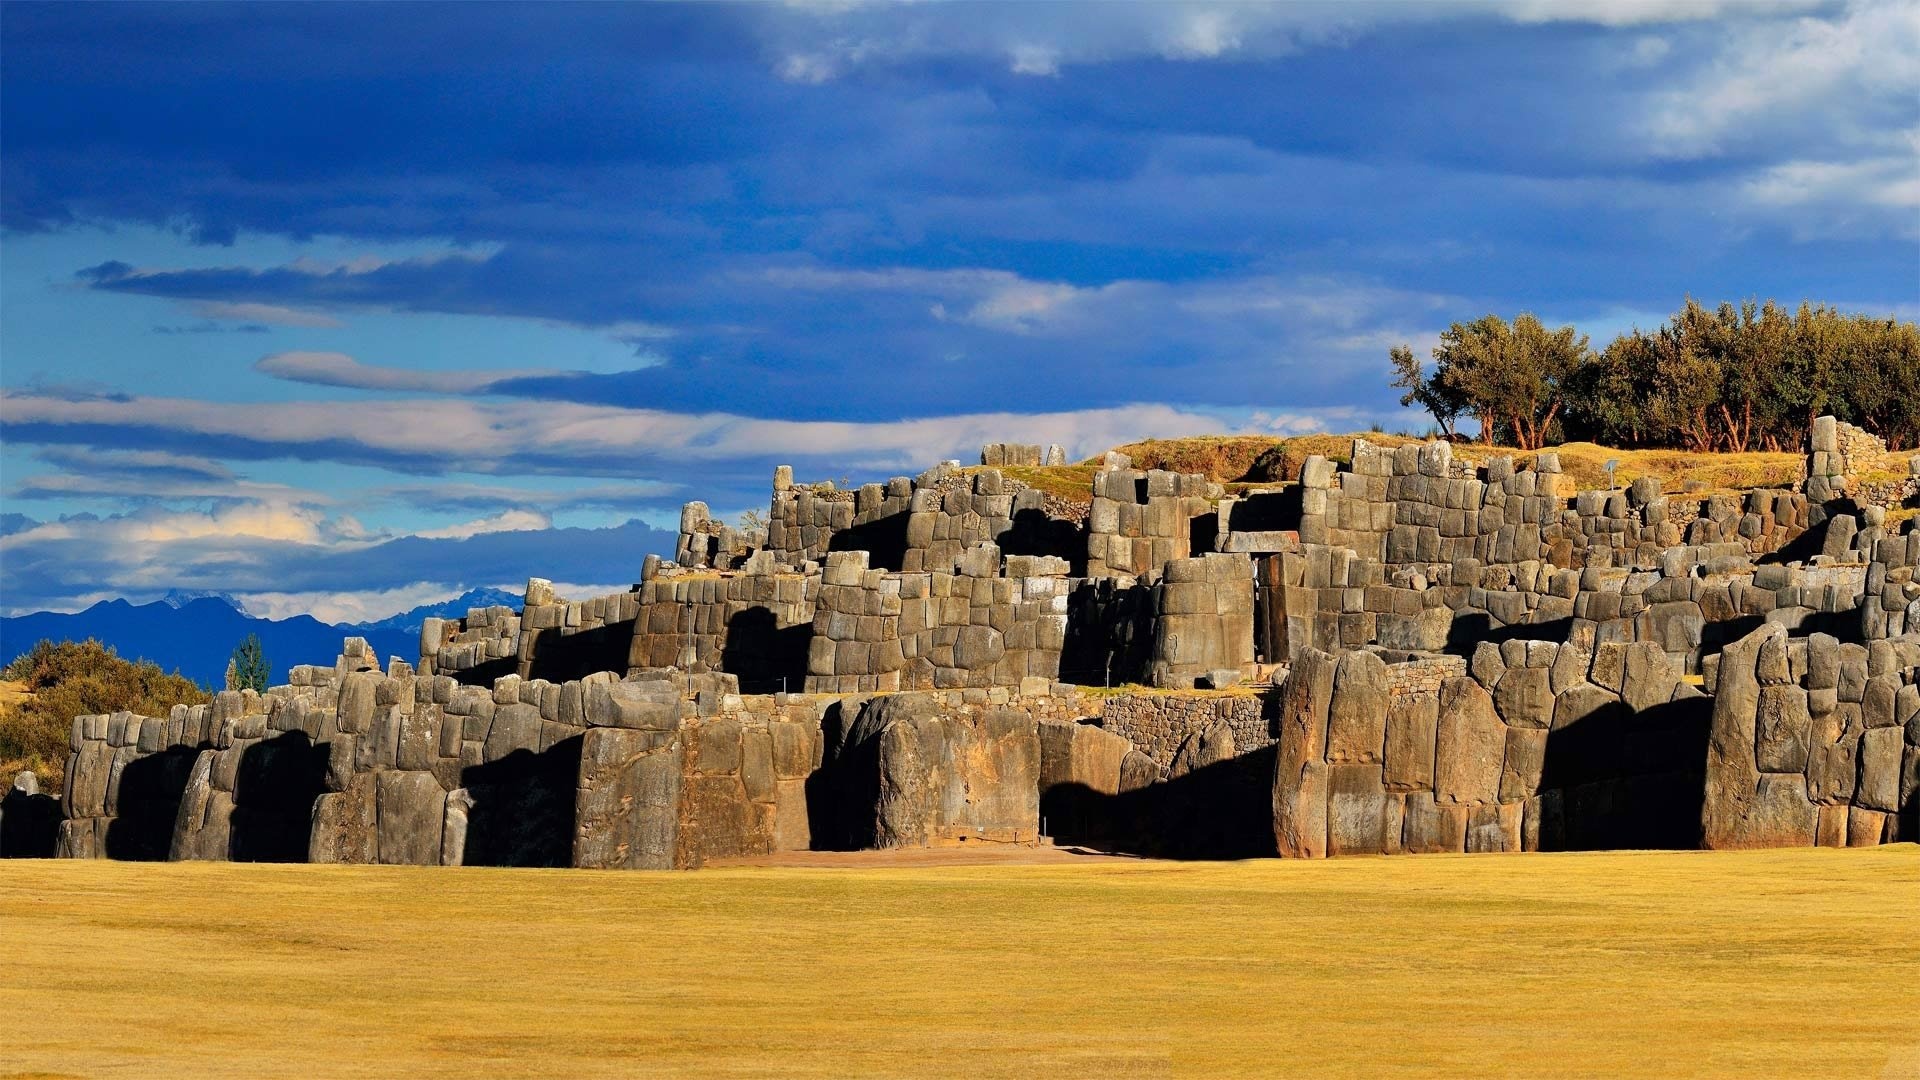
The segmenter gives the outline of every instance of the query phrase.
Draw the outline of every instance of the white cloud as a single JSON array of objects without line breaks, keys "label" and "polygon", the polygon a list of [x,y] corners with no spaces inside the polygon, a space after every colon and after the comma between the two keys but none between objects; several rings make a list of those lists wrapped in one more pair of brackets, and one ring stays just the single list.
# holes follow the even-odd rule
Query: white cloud
[{"label": "white cloud", "polygon": [[1759,144],[1777,137],[1784,122],[1802,120],[1815,123],[1822,133],[1843,144],[1881,144],[1885,138],[1881,118],[1887,104],[1902,104],[1908,111],[1920,93],[1920,7],[1909,0],[1865,0],[1844,6],[1834,17],[1807,16],[1790,20],[1732,23],[1725,30],[1725,43],[1693,78],[1659,93],[1641,126],[1659,154],[1676,160],[1716,157],[1735,139]]},{"label": "white cloud", "polygon": [[1357,0],[1339,4],[1178,1],[1099,5],[1023,4],[993,7],[959,4],[791,4],[762,25],[774,69],[788,81],[813,84],[828,82],[861,65],[949,55],[1003,61],[1017,74],[1054,77],[1066,66],[1152,57],[1194,63],[1222,59],[1271,59],[1297,53],[1303,45],[1337,42],[1373,27],[1491,17],[1526,24],[1565,22],[1624,27],[1760,18],[1820,7],[1821,0],[1467,0],[1448,3],[1372,2]]},{"label": "white cloud", "polygon": [[485,533],[550,529],[552,522],[547,515],[525,510],[509,510],[474,520],[440,528],[419,531],[413,535],[430,539],[466,539]]},{"label": "white cloud", "polygon": [[1014,73],[1027,75],[1058,76],[1060,57],[1058,51],[1045,46],[1029,44],[1019,44],[1011,49],[1010,66]]},{"label": "white cloud", "polygon": [[638,456],[709,462],[776,457],[834,457],[850,467],[921,467],[994,441],[1062,442],[1086,453],[1140,437],[1197,434],[1218,428],[1218,417],[1166,405],[1138,404],[1102,409],[1024,414],[1000,412],[870,423],[757,419],[722,413],[690,414],[565,402],[485,402],[448,398],[425,410],[410,401],[236,403],[153,397],[71,399],[0,390],[0,412],[7,424],[104,425],[171,436],[239,438],[288,455],[350,456],[349,448],[456,471],[503,472],[521,455],[553,455],[580,463],[625,461]]},{"label": "white cloud", "polygon": [[338,328],[344,325],[340,320],[326,314],[278,305],[254,302],[199,301],[188,305],[191,311],[202,318],[263,324],[277,326],[308,328]]},{"label": "white cloud", "polygon": [[465,589],[434,582],[420,582],[400,587],[353,592],[326,591],[286,592],[249,592],[236,595],[250,613],[258,617],[280,620],[306,613],[325,623],[361,623],[383,619],[424,605],[442,602],[460,595]]},{"label": "white cloud", "polygon": [[372,390],[411,391],[445,394],[483,393],[494,384],[516,379],[567,374],[553,369],[502,369],[420,370],[362,363],[351,356],[339,352],[289,351],[264,356],[253,365],[256,371],[284,380],[319,385]]},{"label": "white cloud", "polygon": [[[556,597],[571,600],[586,600],[630,591],[632,583],[585,584],[555,581],[551,584]],[[502,583],[496,587],[512,592],[519,592],[524,586],[525,582]]]}]

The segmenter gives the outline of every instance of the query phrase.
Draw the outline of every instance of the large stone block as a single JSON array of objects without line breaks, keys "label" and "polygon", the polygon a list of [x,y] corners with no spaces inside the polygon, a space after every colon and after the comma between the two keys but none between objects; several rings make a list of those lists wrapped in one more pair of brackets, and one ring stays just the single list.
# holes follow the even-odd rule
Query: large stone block
[{"label": "large stone block", "polygon": [[1275,830],[1278,853],[1281,857],[1306,858],[1323,858],[1327,856],[1329,768],[1322,759],[1308,760],[1290,767],[1282,757],[1282,769],[1276,773],[1274,797]]},{"label": "large stone block", "polygon": [[1469,811],[1468,807],[1436,803],[1432,793],[1415,791],[1406,795],[1403,823],[1403,850],[1411,854],[1459,853],[1465,850]]},{"label": "large stone block", "polygon": [[1448,679],[1441,685],[1435,761],[1435,792],[1441,804],[1474,804],[1496,800],[1505,750],[1507,729],[1496,713],[1492,697],[1475,680],[1463,677]]},{"label": "large stone block", "polygon": [[1378,763],[1382,759],[1389,700],[1389,672],[1381,657],[1369,652],[1356,651],[1343,654],[1337,662],[1330,702],[1326,757],[1330,763]]},{"label": "large stone block", "polygon": [[1500,780],[1499,797],[1503,803],[1520,801],[1537,793],[1540,786],[1549,732],[1544,730],[1510,727],[1507,732],[1505,756]]},{"label": "large stone block", "polygon": [[1384,782],[1389,789],[1398,791],[1431,790],[1434,783],[1434,760],[1439,709],[1438,693],[1433,692],[1397,694],[1389,702],[1385,735]]},{"label": "large stone block", "polygon": [[446,792],[430,773],[394,770],[377,774],[377,829],[378,861],[385,864],[436,865],[441,861],[442,834],[445,818]]},{"label": "large stone block", "polygon": [[1522,830],[1524,811],[1524,803],[1504,803],[1500,804],[1480,804],[1469,808],[1465,848],[1470,853],[1517,852],[1523,850]]},{"label": "large stone block", "polygon": [[377,781],[374,773],[358,773],[352,775],[341,790],[320,796],[315,803],[308,853],[309,861],[316,863],[370,864],[377,861]]},{"label": "large stone block", "polygon": [[[1769,642],[1785,638],[1785,627],[1771,622],[1726,647],[1720,655],[1710,734],[1702,810],[1703,846],[1714,849],[1776,846],[1783,831],[1780,802],[1790,802],[1781,785],[1771,784],[1765,806],[1760,797],[1761,774],[1756,761],[1757,728],[1761,688],[1758,673],[1759,653]],[[1809,801],[1808,844],[1812,834],[1812,805]],[[1790,806],[1784,816],[1794,819]]]},{"label": "large stone block", "polygon": [[[1326,852],[1329,856],[1357,854],[1384,854],[1390,846],[1385,832],[1388,821],[1387,805],[1390,799],[1382,784],[1381,767],[1376,764],[1335,764],[1328,769],[1327,837]],[[1392,822],[1396,836],[1401,825],[1398,815],[1394,815]],[[1397,807],[1400,800],[1391,798]]]},{"label": "large stone block", "polygon": [[1808,765],[1812,725],[1807,692],[1794,685],[1772,685],[1761,687],[1756,714],[1756,764],[1760,770],[1768,772],[1804,772]]},{"label": "large stone block", "polygon": [[1546,730],[1552,722],[1555,700],[1551,687],[1551,671],[1546,669],[1531,667],[1527,668],[1510,668],[1505,671],[1494,690],[1494,700],[1498,714],[1508,725]]},{"label": "large stone block", "polygon": [[1329,711],[1337,667],[1335,657],[1310,647],[1297,655],[1282,689],[1279,710],[1273,797],[1274,822],[1278,851],[1284,857],[1324,857],[1326,850],[1326,814],[1327,782],[1325,756]]},{"label": "large stone block", "polygon": [[575,867],[601,868],[674,869],[679,846],[684,751],[676,733],[621,727],[590,728],[583,737],[572,860]]},{"label": "large stone block", "polygon": [[1860,741],[1859,764],[1859,780],[1853,796],[1854,805],[1880,811],[1893,812],[1901,808],[1900,790],[1902,743],[1901,730],[1896,728],[1877,728],[1866,732]]}]

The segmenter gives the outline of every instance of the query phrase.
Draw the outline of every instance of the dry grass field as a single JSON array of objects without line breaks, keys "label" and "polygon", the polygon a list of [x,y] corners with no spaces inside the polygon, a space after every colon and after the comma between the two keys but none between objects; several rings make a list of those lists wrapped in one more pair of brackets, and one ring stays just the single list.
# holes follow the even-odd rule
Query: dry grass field
[{"label": "dry grass field", "polygon": [[1199,865],[1062,856],[992,865],[858,859],[839,869],[737,867],[682,874],[200,864],[0,863],[0,1076],[198,1077],[1215,1076],[1920,1077],[1920,848],[1868,850],[1431,857]]}]

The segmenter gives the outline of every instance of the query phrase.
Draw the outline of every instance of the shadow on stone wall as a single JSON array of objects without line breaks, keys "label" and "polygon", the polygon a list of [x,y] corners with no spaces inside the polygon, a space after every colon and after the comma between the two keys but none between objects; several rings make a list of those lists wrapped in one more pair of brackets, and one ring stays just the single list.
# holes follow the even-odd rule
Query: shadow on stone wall
[{"label": "shadow on stone wall", "polygon": [[[529,677],[557,683],[578,680],[600,671],[625,672],[629,663],[629,654],[634,634],[634,620],[627,620],[564,636],[553,630],[542,631],[537,641]],[[515,673],[517,666],[500,674]]]},{"label": "shadow on stone wall", "polygon": [[583,737],[575,736],[558,742],[543,752],[519,749],[496,761],[463,769],[461,783],[474,803],[469,811],[462,862],[470,866],[562,867],[571,865],[576,801]]},{"label": "shadow on stone wall", "polygon": [[[462,685],[490,688],[500,678],[518,673],[518,656],[508,656],[491,660],[473,667],[455,671],[439,673],[449,675]],[[625,670],[627,660],[622,656],[620,670]]]},{"label": "shadow on stone wall", "polygon": [[1116,686],[1144,679],[1152,657],[1153,637],[1151,625],[1152,595],[1150,587],[1138,584],[1125,588],[1116,587],[1109,578],[1083,581],[1070,593],[1059,675],[1060,681],[1085,686]]},{"label": "shadow on stone wall", "polygon": [[1231,859],[1273,857],[1276,851],[1272,822],[1273,752],[1257,751],[1193,770],[1181,776],[1110,796],[1078,783],[1055,784],[1042,792],[1040,805],[1046,832],[1057,845],[1088,847],[1106,851],[1172,859]]},{"label": "shadow on stone wall", "polygon": [[751,607],[741,611],[728,620],[725,644],[722,651],[721,669],[738,677],[740,693],[763,694],[802,690],[805,684],[809,643],[813,628],[808,622],[781,629],[772,611],[764,607]]},{"label": "shadow on stone wall", "polygon": [[1083,525],[1050,516],[1040,509],[1026,509],[1015,512],[1010,529],[995,540],[1005,556],[1050,556],[1066,560],[1070,564],[1069,576],[1085,576],[1087,560],[1087,536]]},{"label": "shadow on stone wall", "polygon": [[1702,842],[1701,819],[1713,698],[1695,697],[1670,702],[1635,712],[1616,702],[1548,733],[1541,774],[1539,849],[1543,850],[1698,849]]},{"label": "shadow on stone wall", "polygon": [[243,751],[235,779],[229,850],[233,862],[308,862],[314,803],[325,791],[329,747],[314,742],[303,732],[293,731],[259,742]]},{"label": "shadow on stone wall", "polygon": [[902,571],[908,544],[908,525],[911,514],[903,512],[892,514],[834,533],[829,542],[828,551],[865,551],[869,553],[869,568],[893,571]]},{"label": "shadow on stone wall", "polygon": [[55,855],[61,817],[60,802],[55,796],[39,793],[30,794],[10,788],[0,802],[0,858],[50,858]]},{"label": "shadow on stone wall", "polygon": [[840,851],[864,850],[874,846],[876,834],[875,806],[879,797],[879,747],[876,739],[852,739],[860,705],[859,699],[844,699],[829,706],[820,726],[823,745],[821,765],[808,776],[805,784],[811,850]]},{"label": "shadow on stone wall", "polygon": [[175,747],[132,760],[123,767],[115,807],[117,815],[108,826],[102,847],[107,858],[140,861],[165,861],[168,857],[179,808],[200,747]]}]

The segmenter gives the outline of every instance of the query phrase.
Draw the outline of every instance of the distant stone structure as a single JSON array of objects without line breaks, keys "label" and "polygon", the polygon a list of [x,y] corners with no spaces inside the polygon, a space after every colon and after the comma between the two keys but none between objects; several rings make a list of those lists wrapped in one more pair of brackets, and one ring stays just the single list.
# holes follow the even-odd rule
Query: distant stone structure
[{"label": "distant stone structure", "polygon": [[1032,486],[1067,461],[1058,447],[989,444],[977,468],[948,464],[848,491],[776,472],[765,529],[729,527],[688,503],[673,561],[647,556],[630,591],[574,600],[531,578],[522,603],[424,624],[417,661],[379,660],[352,638],[331,667],[295,667],[288,686],[228,693],[165,717],[79,716],[60,807],[18,780],[0,808],[0,853],[97,857],[678,868],[771,851],[1050,841],[1183,857],[1873,844],[1920,837],[1920,532],[1904,510],[1920,501],[1920,457],[1900,477],[1873,436],[1825,417],[1815,423],[1799,489],[1691,495],[1642,478],[1620,491],[1572,491],[1553,452],[1471,465],[1441,441],[1387,448],[1356,438],[1347,463],[1310,457],[1294,482],[1235,488],[1106,455],[1079,501]]}]

